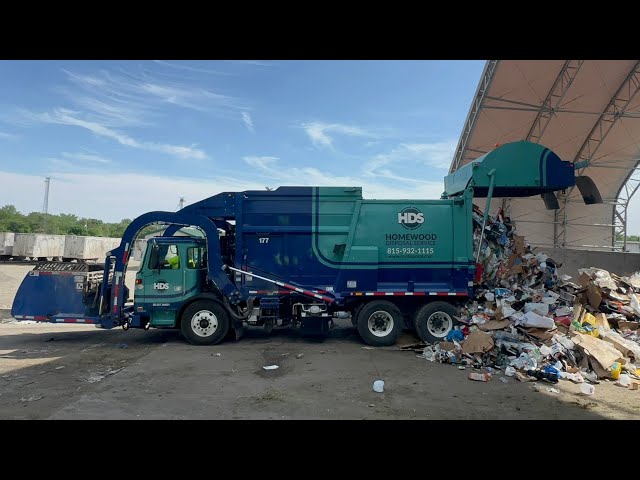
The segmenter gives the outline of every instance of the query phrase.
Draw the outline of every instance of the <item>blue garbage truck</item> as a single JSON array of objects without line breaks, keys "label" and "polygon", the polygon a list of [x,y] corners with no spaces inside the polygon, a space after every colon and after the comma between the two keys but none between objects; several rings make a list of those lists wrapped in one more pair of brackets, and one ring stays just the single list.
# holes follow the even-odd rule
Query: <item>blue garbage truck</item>
[{"label": "blue garbage truck", "polygon": [[[558,208],[554,192],[578,186],[587,203],[602,202],[592,180],[575,174],[578,166],[562,159],[543,145],[523,141],[502,145],[447,176],[440,199],[373,200],[363,198],[361,187],[329,187],[283,186],[271,191],[223,192],[174,212],[154,211],[139,216],[127,227],[119,247],[107,253],[104,264],[47,262],[36,265],[25,277],[12,304],[12,316],[18,320],[94,324],[103,328],[177,328],[192,344],[216,344],[227,338],[240,338],[246,326],[278,327],[293,326],[311,334],[326,335],[336,316],[350,317],[365,343],[375,346],[393,345],[402,329],[415,329],[426,342],[444,338],[456,324],[457,306],[474,294],[478,251],[474,251],[473,198],[487,197],[486,220],[492,198],[540,195],[548,208]],[[162,236],[149,239],[131,292],[124,283],[126,270],[137,233],[150,224],[168,225]],[[195,227],[203,233],[202,237],[182,237],[173,235],[182,227]]]}]

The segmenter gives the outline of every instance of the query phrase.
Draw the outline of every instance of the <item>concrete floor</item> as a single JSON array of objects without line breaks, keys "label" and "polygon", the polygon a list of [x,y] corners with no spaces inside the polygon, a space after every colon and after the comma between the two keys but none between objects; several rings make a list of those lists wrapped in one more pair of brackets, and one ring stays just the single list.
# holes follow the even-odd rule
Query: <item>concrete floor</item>
[{"label": "concrete floor", "polygon": [[[305,338],[290,330],[275,331],[268,335],[259,329],[252,329],[238,342],[228,342],[212,347],[198,347],[187,344],[177,332],[160,330],[142,331],[102,330],[90,326],[0,323],[0,419],[421,419],[576,419],[637,418],[640,413],[640,394],[605,384],[598,385],[594,398],[577,395],[577,386],[567,382],[560,383],[561,394],[547,393],[545,384],[539,384],[542,391],[534,391],[531,384],[521,383],[512,378],[503,384],[497,375],[488,383],[467,380],[469,370],[461,371],[452,366],[432,363],[394,347],[366,349],[348,320],[341,321],[327,340],[320,342]],[[377,378],[385,381],[385,393],[374,393],[372,385]],[[279,369],[267,371],[262,366],[277,364]]]}]

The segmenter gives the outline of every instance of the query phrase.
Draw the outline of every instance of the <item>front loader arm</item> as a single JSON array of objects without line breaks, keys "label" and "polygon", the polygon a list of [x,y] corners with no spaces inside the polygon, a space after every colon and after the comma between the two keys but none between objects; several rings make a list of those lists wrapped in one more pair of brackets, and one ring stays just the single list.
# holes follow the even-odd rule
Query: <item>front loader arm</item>
[{"label": "front loader arm", "polygon": [[[222,262],[217,228],[213,221],[205,216],[180,212],[172,212],[154,211],[139,216],[128,226],[124,233],[119,247],[106,254],[104,278],[108,278],[112,258],[115,258],[115,262],[113,278],[113,285],[109,297],[109,303],[112,317],[117,318],[121,315],[124,302],[124,280],[131,249],[136,235],[143,228],[151,224],[167,224],[183,226],[197,226],[205,232],[207,245],[208,271],[208,277],[217,287],[230,303],[235,304],[244,299],[244,297],[227,276]],[[107,281],[102,284],[101,298],[107,299]]]}]

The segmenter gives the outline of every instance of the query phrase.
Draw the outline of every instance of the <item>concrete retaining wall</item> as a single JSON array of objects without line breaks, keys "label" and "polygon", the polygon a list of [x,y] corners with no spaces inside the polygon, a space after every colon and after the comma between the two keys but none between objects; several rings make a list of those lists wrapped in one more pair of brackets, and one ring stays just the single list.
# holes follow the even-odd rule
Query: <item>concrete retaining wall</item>
[{"label": "concrete retaining wall", "polygon": [[562,249],[552,249],[539,248],[534,252],[544,252],[554,260],[563,264],[559,271],[562,274],[572,275],[574,281],[579,277],[578,269],[583,268],[594,267],[601,268],[617,275],[625,275],[640,271],[640,254],[632,253],[627,253]]}]

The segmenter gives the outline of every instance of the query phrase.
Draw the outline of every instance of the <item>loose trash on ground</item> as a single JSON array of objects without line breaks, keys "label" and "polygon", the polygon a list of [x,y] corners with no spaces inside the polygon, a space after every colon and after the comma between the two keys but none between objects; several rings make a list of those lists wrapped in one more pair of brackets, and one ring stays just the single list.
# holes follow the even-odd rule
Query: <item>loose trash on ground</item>
[{"label": "loose trash on ground", "polygon": [[[495,215],[489,215],[483,236],[481,232],[483,216],[482,210],[474,206],[474,247],[479,252],[479,281],[476,285],[474,297],[460,307],[457,325],[440,342],[405,345],[400,349],[415,351],[417,357],[428,361],[455,365],[459,368],[494,369],[521,382],[537,382],[534,389],[541,390],[539,384],[557,384],[567,382],[578,384],[585,395],[594,395],[596,385],[603,379],[616,380],[618,385],[640,389],[640,371],[636,367],[640,362],[640,272],[621,277],[598,267],[580,268],[578,278],[559,273],[560,263],[527,243],[524,237],[517,235],[515,228],[501,210]],[[471,372],[467,378],[487,382],[492,375]]]},{"label": "loose trash on ground", "polygon": [[30,402],[39,400],[45,397],[41,396],[30,396],[28,397],[21,397],[20,401],[25,402]]},{"label": "loose trash on ground", "polygon": [[491,374],[487,373],[476,373],[472,372],[468,374],[468,378],[471,380],[478,381],[487,382],[491,380],[492,378]]},{"label": "loose trash on ground", "polygon": [[274,370],[280,367],[277,365],[269,365],[267,366],[263,366],[263,369],[266,370]]},{"label": "loose trash on ground", "polygon": [[581,393],[585,395],[593,395],[595,392],[595,386],[588,384],[582,384],[580,388]]},{"label": "loose trash on ground", "polygon": [[621,374],[619,377],[617,384],[622,387],[627,388],[631,385],[631,379],[629,375],[627,374]]},{"label": "loose trash on ground", "polygon": [[296,355],[296,358],[299,359],[303,358],[304,354],[302,353],[300,353]]},{"label": "loose trash on ground", "polygon": [[373,384],[373,390],[378,393],[382,393],[384,390],[384,381],[380,380],[376,380]]}]

